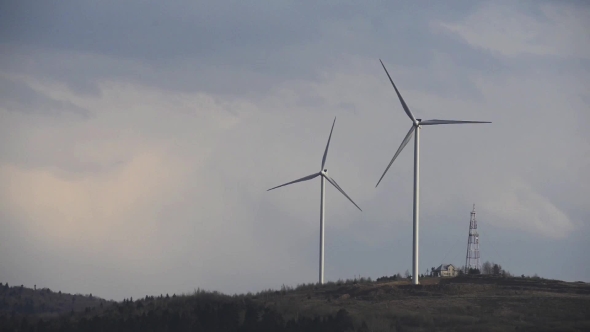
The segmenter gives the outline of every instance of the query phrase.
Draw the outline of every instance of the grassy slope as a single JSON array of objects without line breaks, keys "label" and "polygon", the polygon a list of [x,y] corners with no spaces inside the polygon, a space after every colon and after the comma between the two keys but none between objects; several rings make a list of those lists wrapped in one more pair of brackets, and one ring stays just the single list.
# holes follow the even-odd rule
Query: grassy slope
[{"label": "grassy slope", "polygon": [[370,329],[376,331],[387,331],[396,326],[419,330],[443,329],[472,331],[477,330],[503,331],[515,328],[537,330],[590,330],[590,285],[583,283],[569,283],[552,280],[521,278],[507,278],[484,276],[465,276],[450,279],[426,278],[421,280],[422,286],[413,286],[407,281],[334,285],[308,290],[293,291],[280,296],[260,296],[258,300],[276,309],[286,317],[295,313],[311,315],[315,313],[334,312],[340,308],[346,308],[353,317],[364,320]]}]

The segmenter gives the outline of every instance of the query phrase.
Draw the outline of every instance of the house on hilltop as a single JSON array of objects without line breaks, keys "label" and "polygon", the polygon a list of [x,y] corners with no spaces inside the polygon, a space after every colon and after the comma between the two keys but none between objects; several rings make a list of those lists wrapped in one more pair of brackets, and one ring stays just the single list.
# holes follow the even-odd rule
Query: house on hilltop
[{"label": "house on hilltop", "polygon": [[437,277],[453,277],[458,275],[458,270],[451,264],[441,264],[440,266],[432,271],[432,276]]}]

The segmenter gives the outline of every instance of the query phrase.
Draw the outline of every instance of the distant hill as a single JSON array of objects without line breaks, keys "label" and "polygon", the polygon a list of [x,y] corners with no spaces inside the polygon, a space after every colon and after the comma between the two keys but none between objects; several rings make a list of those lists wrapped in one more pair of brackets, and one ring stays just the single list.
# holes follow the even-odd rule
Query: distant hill
[{"label": "distant hill", "polygon": [[[191,295],[147,297],[133,301],[127,300],[109,305],[97,306],[74,313],[63,314],[56,318],[35,314],[0,314],[0,327],[7,331],[19,330],[34,331],[284,331],[503,331],[511,330],[526,331],[590,331],[590,285],[582,282],[574,283],[536,278],[498,277],[479,275],[466,275],[453,278],[424,278],[418,286],[411,285],[408,280],[385,278],[375,282],[362,279],[336,283],[300,285],[294,289],[288,287],[251,294],[229,296],[214,292],[197,291]],[[86,297],[96,303],[103,301]]]},{"label": "distant hill", "polygon": [[114,301],[108,301],[90,294],[86,295],[76,294],[74,295],[60,292],[54,292],[47,288],[39,289],[33,289],[22,286],[10,286],[6,283],[0,285],[0,315],[13,314],[23,315],[54,316],[65,313],[77,312],[114,303]]}]

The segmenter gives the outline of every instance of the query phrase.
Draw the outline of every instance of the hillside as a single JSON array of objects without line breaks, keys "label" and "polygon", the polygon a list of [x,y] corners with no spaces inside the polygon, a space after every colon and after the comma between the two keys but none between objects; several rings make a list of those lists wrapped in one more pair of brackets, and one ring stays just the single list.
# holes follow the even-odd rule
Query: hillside
[{"label": "hillside", "polygon": [[508,330],[531,331],[590,331],[590,285],[582,282],[573,283],[535,278],[526,278],[479,276],[461,276],[447,279],[424,278],[419,286],[410,285],[407,280],[369,282],[365,280],[333,283],[321,286],[310,284],[291,289],[285,287],[279,291],[268,291],[252,294],[229,296],[214,292],[198,291],[191,295],[154,297],[99,306],[81,312],[62,315],[58,318],[45,318],[35,314],[25,315],[0,313],[0,325],[4,330],[61,331],[77,330],[94,331],[504,331]]},{"label": "hillside", "polygon": [[22,286],[10,286],[7,284],[0,284],[0,315],[12,314],[19,315],[32,315],[46,317],[55,316],[65,313],[77,312],[114,303],[113,301],[107,301],[101,298],[96,297],[91,294],[86,295],[61,293],[61,291],[55,292],[47,288],[37,289],[33,289]]}]

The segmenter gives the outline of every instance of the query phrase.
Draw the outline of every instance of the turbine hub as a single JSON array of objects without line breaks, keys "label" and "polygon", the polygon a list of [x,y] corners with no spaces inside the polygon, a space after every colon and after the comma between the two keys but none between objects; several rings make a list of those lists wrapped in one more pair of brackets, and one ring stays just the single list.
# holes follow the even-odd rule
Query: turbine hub
[{"label": "turbine hub", "polygon": [[324,170],[323,168],[322,173],[327,173],[328,172],[327,168],[325,169]]},{"label": "turbine hub", "polygon": [[415,124],[417,126],[419,126],[421,121],[423,120],[421,119],[416,119]]}]

